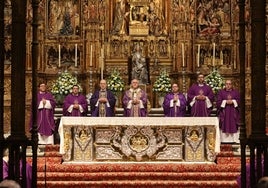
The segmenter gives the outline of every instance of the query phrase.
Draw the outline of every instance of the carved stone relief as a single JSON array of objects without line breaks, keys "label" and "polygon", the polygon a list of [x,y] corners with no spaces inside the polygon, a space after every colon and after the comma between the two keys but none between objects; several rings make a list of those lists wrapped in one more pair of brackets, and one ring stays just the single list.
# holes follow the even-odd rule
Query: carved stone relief
[{"label": "carved stone relief", "polygon": [[196,30],[199,37],[209,37],[218,35],[222,37],[230,37],[231,35],[231,19],[230,15],[231,8],[231,4],[229,0],[222,0],[218,1],[214,0],[208,0],[204,1],[197,1],[196,8],[196,13],[197,11],[196,18],[197,26]]},{"label": "carved stone relief", "polygon": [[157,126],[132,126],[128,125],[106,126],[95,126],[97,127],[81,126],[78,125],[73,127],[66,126],[64,129],[64,161],[102,161],[106,160],[119,161],[161,161],[165,160],[180,161],[196,161],[207,161],[214,162],[216,155],[215,151],[216,139],[216,131],[214,126],[184,126],[173,127],[165,126],[161,127]]},{"label": "carved stone relief", "polygon": [[200,127],[189,127],[186,129],[185,136],[185,141],[186,139],[185,146],[185,160],[188,161],[204,161],[204,156],[205,158],[204,151],[204,139],[205,137],[204,132],[204,128]]},{"label": "carved stone relief", "polygon": [[73,156],[75,161],[87,161],[92,159],[92,133],[90,128],[88,127],[76,127],[74,131],[75,136],[74,137],[74,151],[75,155]]},{"label": "carved stone relief", "polygon": [[81,47],[76,43],[74,44],[59,45],[57,46],[53,45],[49,45],[45,47],[46,53],[46,68],[51,69],[56,69],[62,67],[63,67],[66,69],[67,69],[71,66],[73,67],[77,67],[81,65],[80,63],[81,61],[81,50],[80,52]]},{"label": "carved stone relief", "polygon": [[46,24],[47,28],[47,33],[50,35],[61,35],[65,36],[76,35],[80,35],[81,27],[80,18],[81,20],[80,0],[49,0],[47,3],[47,20]]}]

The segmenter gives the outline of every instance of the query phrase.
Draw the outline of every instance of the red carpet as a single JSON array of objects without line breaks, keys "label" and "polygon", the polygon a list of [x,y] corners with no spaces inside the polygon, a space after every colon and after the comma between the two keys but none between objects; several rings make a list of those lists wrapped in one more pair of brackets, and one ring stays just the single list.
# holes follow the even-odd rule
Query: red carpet
[{"label": "red carpet", "polygon": [[60,150],[58,145],[46,147],[45,157],[38,157],[38,187],[57,188],[79,188],[83,187],[98,188],[104,188],[108,187],[113,188],[124,188],[128,187],[145,188],[204,188],[237,188],[236,178],[240,173],[240,158],[233,155],[232,148],[230,145],[223,145],[221,148],[222,152],[217,156],[217,163],[180,163],[176,162],[150,163],[139,162],[133,163],[108,163],[103,162],[97,163],[87,163],[83,164],[79,163],[75,164],[61,164],[61,157],[58,152]]}]

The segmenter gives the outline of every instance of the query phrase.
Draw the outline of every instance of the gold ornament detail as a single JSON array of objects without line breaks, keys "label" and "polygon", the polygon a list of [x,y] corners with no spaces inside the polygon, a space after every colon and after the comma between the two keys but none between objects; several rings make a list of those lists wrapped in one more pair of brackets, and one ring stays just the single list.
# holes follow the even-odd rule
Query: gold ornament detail
[{"label": "gold ornament detail", "polygon": [[130,141],[130,144],[129,144],[131,148],[132,149],[137,152],[139,152],[143,151],[147,149],[149,145],[148,144],[148,140],[145,136],[138,133],[138,134],[135,135],[131,137],[129,141]]}]

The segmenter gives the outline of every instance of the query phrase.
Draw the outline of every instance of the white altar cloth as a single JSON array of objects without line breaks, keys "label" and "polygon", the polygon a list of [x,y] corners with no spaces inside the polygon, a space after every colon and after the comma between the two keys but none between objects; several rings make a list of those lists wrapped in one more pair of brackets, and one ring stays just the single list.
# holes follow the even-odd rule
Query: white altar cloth
[{"label": "white altar cloth", "polygon": [[217,117],[61,117],[61,119],[58,131],[60,136],[60,154],[64,154],[64,135],[63,126],[72,126],[70,127],[79,126],[111,126],[122,125],[149,126],[153,125],[154,126],[170,126],[168,127],[177,126],[205,126],[215,126],[216,131],[215,146],[215,153],[220,153],[220,140],[219,121]]}]

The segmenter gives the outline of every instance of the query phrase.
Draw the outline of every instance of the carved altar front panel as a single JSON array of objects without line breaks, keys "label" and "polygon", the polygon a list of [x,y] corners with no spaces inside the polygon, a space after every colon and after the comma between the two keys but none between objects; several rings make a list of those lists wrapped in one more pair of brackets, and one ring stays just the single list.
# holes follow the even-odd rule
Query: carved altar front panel
[{"label": "carved altar front panel", "polygon": [[100,161],[167,161],[190,162],[197,162],[214,161],[219,150],[220,143],[218,121],[216,117],[196,118],[160,118],[156,117],[150,118],[140,118],[118,117],[107,118],[81,117],[62,117],[60,124],[59,131],[61,139],[60,148],[60,152],[63,156],[64,162],[79,161],[87,162]]}]

